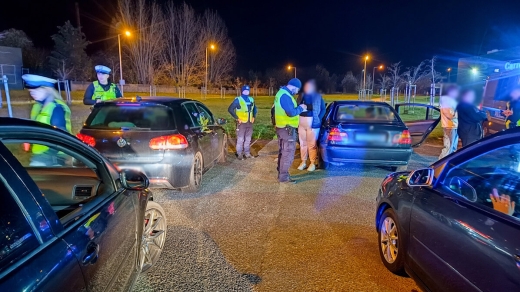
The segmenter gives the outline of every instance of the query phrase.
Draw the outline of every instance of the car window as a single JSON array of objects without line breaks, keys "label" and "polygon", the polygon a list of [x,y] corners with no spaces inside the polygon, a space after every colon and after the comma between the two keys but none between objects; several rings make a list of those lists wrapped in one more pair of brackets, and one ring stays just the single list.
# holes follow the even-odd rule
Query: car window
[{"label": "car window", "polygon": [[199,127],[201,126],[200,121],[200,116],[199,111],[195,104],[196,103],[190,102],[183,104],[184,112],[186,115],[186,120],[191,123],[190,127]]},{"label": "car window", "polygon": [[369,104],[345,104],[340,106],[339,104],[336,112],[335,119],[338,122],[396,122],[398,121],[394,113],[389,106]]},{"label": "car window", "polygon": [[138,129],[165,130],[175,129],[175,126],[172,111],[168,107],[159,105],[139,104],[105,104],[107,105],[95,107],[85,122],[85,128],[106,129],[119,129],[123,127]]},{"label": "car window", "polygon": [[5,139],[1,142],[6,146],[25,169],[29,175],[41,191],[43,195],[59,218],[65,221],[80,208],[84,208],[86,204],[102,196],[113,192],[112,184],[108,183],[104,183],[102,178],[98,174],[97,168],[96,164],[88,160],[76,152],[45,143],[25,143],[18,140],[11,140]]},{"label": "car window", "polygon": [[27,219],[13,197],[15,195],[10,190],[4,177],[0,175],[0,194],[1,198],[0,211],[0,272],[9,267],[11,263],[19,259],[39,246],[39,243]]},{"label": "car window", "polygon": [[201,113],[204,117],[208,119],[208,125],[212,125],[215,123],[213,115],[209,109],[205,106],[202,104],[198,103],[197,105]]},{"label": "car window", "polygon": [[454,194],[462,196],[469,200],[493,210],[507,214],[520,220],[520,144],[514,144],[514,145],[498,148],[476,157],[450,169],[442,184],[444,188]]}]

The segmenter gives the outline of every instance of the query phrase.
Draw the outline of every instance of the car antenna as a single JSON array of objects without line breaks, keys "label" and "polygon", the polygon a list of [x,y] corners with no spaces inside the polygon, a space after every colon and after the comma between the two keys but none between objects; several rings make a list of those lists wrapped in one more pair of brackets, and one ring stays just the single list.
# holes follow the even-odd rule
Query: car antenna
[{"label": "car antenna", "polygon": [[143,99],[141,97],[137,95],[136,98],[137,102],[139,102]]}]

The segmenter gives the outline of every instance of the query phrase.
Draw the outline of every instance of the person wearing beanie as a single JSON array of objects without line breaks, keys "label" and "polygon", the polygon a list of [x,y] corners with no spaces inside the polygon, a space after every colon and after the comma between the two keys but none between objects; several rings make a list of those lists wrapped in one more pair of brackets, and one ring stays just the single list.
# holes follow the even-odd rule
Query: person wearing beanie
[{"label": "person wearing beanie", "polygon": [[83,103],[86,105],[93,105],[96,103],[111,100],[122,97],[122,95],[118,87],[113,83],[109,81],[111,69],[105,66],[101,65],[95,66],[95,70],[97,74],[97,80],[91,83],[87,88],[84,95]]},{"label": "person wearing beanie", "polygon": [[236,151],[238,159],[242,161],[244,158],[253,158],[250,152],[250,145],[253,132],[253,126],[257,113],[257,108],[252,97],[250,95],[250,85],[244,85],[241,90],[241,95],[235,98],[228,108],[228,111],[235,120],[237,125],[236,128],[236,134],[237,138]]},{"label": "person wearing beanie", "polygon": [[[30,114],[30,118],[35,121],[52,126],[67,132],[71,134],[71,113],[70,109],[64,101],[61,96],[54,87],[57,80],[37,75],[30,74],[26,74],[21,76],[25,83],[25,87],[29,89],[29,94],[35,101]],[[32,157],[29,166],[47,166],[64,165],[65,161],[61,154],[57,151],[46,146],[37,144],[31,146]],[[27,151],[30,145],[27,145]]]},{"label": "person wearing beanie", "polygon": [[289,81],[287,85],[280,88],[280,90],[276,93],[272,110],[273,122],[275,126],[279,142],[278,167],[278,181],[281,183],[294,183],[296,182],[289,177],[289,169],[293,162],[296,149],[296,131],[299,125],[299,115],[303,112],[307,110],[307,106],[303,104],[298,105],[294,97],[299,91],[302,86],[301,80],[294,78]]}]

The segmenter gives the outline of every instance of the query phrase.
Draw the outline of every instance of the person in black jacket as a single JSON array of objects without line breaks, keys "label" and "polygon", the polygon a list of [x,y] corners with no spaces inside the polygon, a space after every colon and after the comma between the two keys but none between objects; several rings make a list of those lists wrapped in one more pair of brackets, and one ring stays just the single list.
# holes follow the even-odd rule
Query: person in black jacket
[{"label": "person in black jacket", "polygon": [[483,131],[482,130],[482,122],[488,118],[485,112],[480,110],[475,106],[475,102],[476,96],[474,90],[466,90],[462,92],[460,102],[457,107],[459,126],[458,124],[459,136],[461,139],[463,147],[478,140],[482,138]]}]

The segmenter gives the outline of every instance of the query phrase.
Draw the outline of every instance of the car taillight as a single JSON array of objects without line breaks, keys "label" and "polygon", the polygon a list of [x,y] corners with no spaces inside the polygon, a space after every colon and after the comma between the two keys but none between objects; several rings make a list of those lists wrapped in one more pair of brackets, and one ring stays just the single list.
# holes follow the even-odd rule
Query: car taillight
[{"label": "car taillight", "polygon": [[149,143],[149,147],[154,150],[167,150],[180,149],[184,149],[188,147],[188,143],[186,137],[180,134],[177,134],[173,135],[163,136],[152,138]]},{"label": "car taillight", "polygon": [[80,133],[78,133],[77,136],[78,140],[79,139],[88,145],[92,147],[94,147],[96,144],[95,138],[91,136]]},{"label": "car taillight", "polygon": [[328,141],[339,142],[348,140],[348,135],[346,134],[348,133],[342,132],[337,128],[331,128],[328,135]]},{"label": "car taillight", "polygon": [[405,130],[400,134],[396,134],[394,137],[393,142],[397,144],[401,144],[403,145],[407,144],[411,144],[411,136],[409,130]]}]

